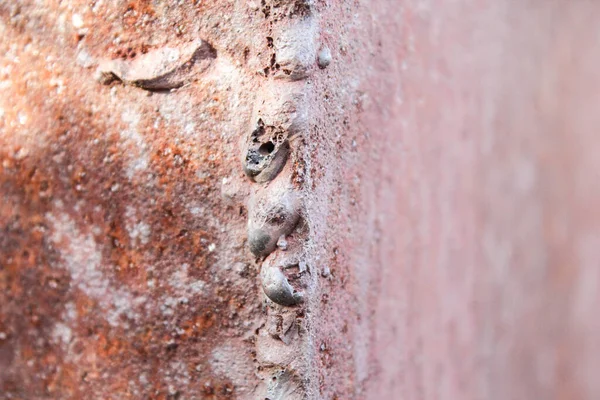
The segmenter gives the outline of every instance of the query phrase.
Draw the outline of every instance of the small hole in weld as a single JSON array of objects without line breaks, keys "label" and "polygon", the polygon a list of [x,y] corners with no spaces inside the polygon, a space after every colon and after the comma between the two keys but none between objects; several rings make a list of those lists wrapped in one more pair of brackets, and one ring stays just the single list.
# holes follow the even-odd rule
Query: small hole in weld
[{"label": "small hole in weld", "polygon": [[273,152],[273,151],[275,147],[274,143],[271,141],[270,141],[263,144],[259,147],[258,152],[262,155],[267,155]]}]

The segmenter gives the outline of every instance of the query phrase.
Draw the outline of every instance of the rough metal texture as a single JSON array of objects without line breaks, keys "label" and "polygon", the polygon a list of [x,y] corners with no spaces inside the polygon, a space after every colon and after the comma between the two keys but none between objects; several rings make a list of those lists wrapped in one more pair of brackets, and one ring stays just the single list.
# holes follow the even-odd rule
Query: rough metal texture
[{"label": "rough metal texture", "polygon": [[[590,1],[428,0],[310,1],[30,1],[0,2],[0,380],[0,399],[140,398],[173,399],[599,399],[600,329],[595,309],[600,299],[600,236],[597,121],[600,6]],[[200,40],[210,45],[211,57],[197,70],[175,58],[151,57],[151,68],[111,82],[97,68],[106,65],[132,66],[144,55],[183,50]],[[138,83],[163,80],[163,74],[176,77],[176,91]],[[259,165],[246,177],[249,148]],[[285,142],[285,157],[266,155]],[[257,231],[271,234],[267,240],[251,238]],[[266,136],[254,135],[261,118]]]},{"label": "rough metal texture", "polygon": [[[239,34],[239,25],[251,32],[265,18],[244,3],[219,2],[215,4],[132,1],[104,2],[10,2],[0,3],[0,175],[0,398],[250,398],[256,384],[252,336],[262,317],[257,265],[245,248],[246,196],[235,185],[246,180],[239,159],[239,137],[247,128],[256,73],[243,63],[267,47],[266,38]],[[151,92],[116,82],[106,86],[96,80],[96,66],[109,59],[131,59],[164,47],[179,48],[201,38],[218,50],[215,60],[188,85],[175,92]]]}]

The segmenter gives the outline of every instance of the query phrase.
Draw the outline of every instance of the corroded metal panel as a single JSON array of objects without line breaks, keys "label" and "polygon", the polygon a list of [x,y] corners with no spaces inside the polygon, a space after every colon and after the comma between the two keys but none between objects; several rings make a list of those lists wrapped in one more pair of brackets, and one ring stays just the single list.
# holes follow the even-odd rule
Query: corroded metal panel
[{"label": "corroded metal panel", "polygon": [[267,0],[197,1],[18,1],[0,1],[0,399],[447,399],[599,399],[600,329],[595,309],[599,299],[600,222],[595,208],[600,197],[597,122],[600,6],[590,1]]}]

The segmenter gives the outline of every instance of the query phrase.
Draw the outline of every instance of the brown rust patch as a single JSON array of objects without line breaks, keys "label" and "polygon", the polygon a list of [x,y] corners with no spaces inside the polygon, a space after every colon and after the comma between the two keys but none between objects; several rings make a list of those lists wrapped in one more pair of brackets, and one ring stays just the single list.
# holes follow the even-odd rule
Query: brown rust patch
[{"label": "brown rust patch", "polygon": [[[220,193],[221,177],[233,175],[236,165],[230,139],[220,137],[221,130],[235,131],[229,124],[229,89],[208,84],[192,88],[190,108],[210,117],[201,121],[194,119],[196,130],[184,137],[177,115],[169,122],[159,109],[178,94],[138,96],[133,88],[103,87],[94,81],[91,69],[77,65],[77,56],[83,48],[92,57],[129,57],[154,47],[149,38],[160,44],[188,40],[192,37],[175,29],[175,24],[189,27],[199,23],[209,39],[218,44],[230,39],[218,36],[223,27],[210,30],[216,10],[226,10],[225,6],[156,6],[153,2],[105,3],[87,9],[82,2],[72,1],[64,3],[65,33],[57,29],[57,5],[49,4],[47,9],[36,9],[32,4],[0,5],[0,17],[6,26],[6,40],[0,40],[0,71],[0,81],[11,81],[5,92],[11,103],[0,99],[0,252],[0,392],[16,398],[109,398],[117,393],[120,398],[172,399],[201,393],[212,399],[234,398],[246,388],[211,370],[212,351],[224,343],[234,343],[244,355],[252,345],[241,340],[247,322],[252,324],[259,306],[256,296],[255,269],[247,269],[243,276],[228,268],[235,261],[249,262],[242,246],[225,247],[221,227],[228,226],[231,232],[244,232],[245,217],[222,203]],[[76,12],[83,18],[83,29],[73,28],[71,18]],[[189,101],[175,97],[177,106]],[[200,8],[208,8],[205,18],[200,13]]]}]

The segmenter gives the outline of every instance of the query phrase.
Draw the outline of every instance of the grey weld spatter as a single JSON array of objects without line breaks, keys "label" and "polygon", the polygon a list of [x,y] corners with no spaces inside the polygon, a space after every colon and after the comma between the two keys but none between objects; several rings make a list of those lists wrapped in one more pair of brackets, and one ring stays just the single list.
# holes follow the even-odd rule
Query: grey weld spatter
[{"label": "grey weld spatter", "polygon": [[301,293],[295,291],[279,267],[275,266],[268,266],[264,265],[261,271],[261,282],[264,293],[269,299],[278,304],[285,306],[291,306],[299,303],[304,299]]},{"label": "grey weld spatter", "polygon": [[99,64],[97,79],[101,82],[107,84],[115,80],[147,90],[167,90],[180,87],[194,79],[197,74],[205,71],[216,57],[216,51],[207,41],[197,40],[180,47],[166,47],[152,50],[145,54],[139,55],[135,58],[130,60],[124,60],[118,59],[105,61]]},{"label": "grey weld spatter", "polygon": [[301,205],[299,197],[295,190],[288,185],[276,184],[279,182],[274,182],[268,189],[257,194],[257,198],[253,198],[249,207],[250,213],[248,221],[248,245],[252,253],[258,257],[265,257],[277,248],[277,242],[280,237],[288,235],[294,230],[300,219],[300,209]]}]

